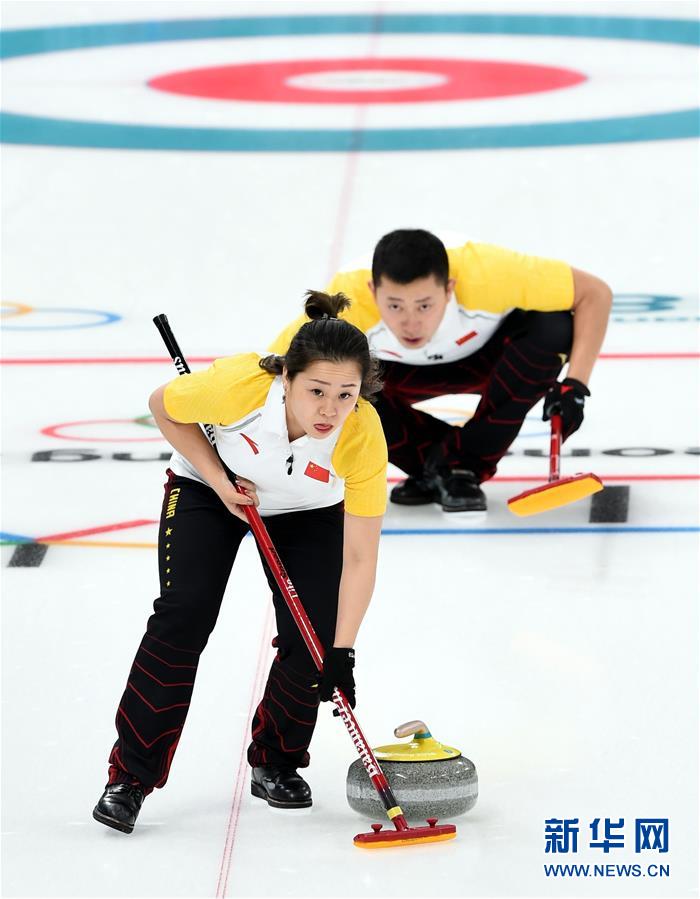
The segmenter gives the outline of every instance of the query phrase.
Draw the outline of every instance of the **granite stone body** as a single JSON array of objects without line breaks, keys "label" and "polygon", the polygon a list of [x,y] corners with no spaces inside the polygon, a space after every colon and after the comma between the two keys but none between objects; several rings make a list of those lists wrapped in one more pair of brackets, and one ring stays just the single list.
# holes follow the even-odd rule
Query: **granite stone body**
[{"label": "granite stone body", "polygon": [[[476,803],[478,796],[478,778],[475,764],[463,755],[447,760],[412,762],[396,762],[384,760],[379,762],[407,820],[423,821],[428,817],[453,817],[469,811]],[[346,784],[346,795],[351,808],[365,816],[381,821],[387,815],[374,787],[367,775],[359,758],[349,767]]]}]

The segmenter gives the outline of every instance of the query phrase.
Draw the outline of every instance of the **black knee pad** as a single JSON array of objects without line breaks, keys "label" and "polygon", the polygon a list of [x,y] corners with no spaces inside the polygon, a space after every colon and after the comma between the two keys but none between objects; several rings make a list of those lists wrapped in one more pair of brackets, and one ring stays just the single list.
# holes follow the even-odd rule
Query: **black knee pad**
[{"label": "black knee pad", "polygon": [[529,312],[524,316],[525,334],[526,338],[542,349],[549,351],[568,355],[571,349],[573,338],[573,317],[570,311],[559,311],[557,312]]}]

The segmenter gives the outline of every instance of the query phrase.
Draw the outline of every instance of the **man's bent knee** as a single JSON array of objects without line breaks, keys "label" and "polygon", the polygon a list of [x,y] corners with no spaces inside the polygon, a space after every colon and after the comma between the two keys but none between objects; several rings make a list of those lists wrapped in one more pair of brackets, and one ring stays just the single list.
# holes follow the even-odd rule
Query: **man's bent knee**
[{"label": "man's bent knee", "polygon": [[527,338],[541,348],[545,350],[558,353],[569,354],[573,340],[573,315],[567,311],[558,312],[529,312],[526,316],[527,327],[526,334]]}]

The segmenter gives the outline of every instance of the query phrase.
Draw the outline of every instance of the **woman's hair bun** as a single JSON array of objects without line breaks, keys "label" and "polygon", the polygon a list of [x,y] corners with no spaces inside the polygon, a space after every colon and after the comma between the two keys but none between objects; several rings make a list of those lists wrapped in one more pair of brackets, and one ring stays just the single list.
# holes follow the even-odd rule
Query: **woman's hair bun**
[{"label": "woman's hair bun", "polygon": [[312,320],[317,320],[325,318],[337,318],[342,311],[351,305],[350,300],[342,293],[331,295],[319,291],[307,290],[305,296],[305,311],[307,316]]},{"label": "woman's hair bun", "polygon": [[259,367],[273,376],[285,373],[290,381],[315,362],[345,363],[350,361],[357,364],[361,372],[360,397],[372,401],[373,397],[382,387],[378,361],[371,355],[367,338],[361,330],[345,319],[338,318],[339,314],[352,304],[342,292],[331,295],[319,291],[307,290],[305,297],[305,312],[310,320],[301,325],[289,344],[286,354],[282,356],[272,354],[260,359]]}]

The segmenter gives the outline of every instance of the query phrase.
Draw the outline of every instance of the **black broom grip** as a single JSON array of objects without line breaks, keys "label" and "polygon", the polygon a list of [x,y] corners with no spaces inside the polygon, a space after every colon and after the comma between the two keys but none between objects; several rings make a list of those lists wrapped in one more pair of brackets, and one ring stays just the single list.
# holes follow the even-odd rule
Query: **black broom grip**
[{"label": "black broom grip", "polygon": [[[191,371],[168,322],[167,314],[159,314],[154,317],[153,321],[161,336],[177,370],[180,375],[190,374]],[[213,426],[210,424],[202,424],[201,426],[211,445],[215,448],[215,435]],[[233,474],[226,468],[229,478]],[[235,483],[235,474],[233,478]]]},{"label": "black broom grip", "polygon": [[189,366],[170,327],[167,316],[168,315],[162,314],[154,316],[153,321],[160,334],[177,369],[180,374],[187,374],[191,373]]}]

